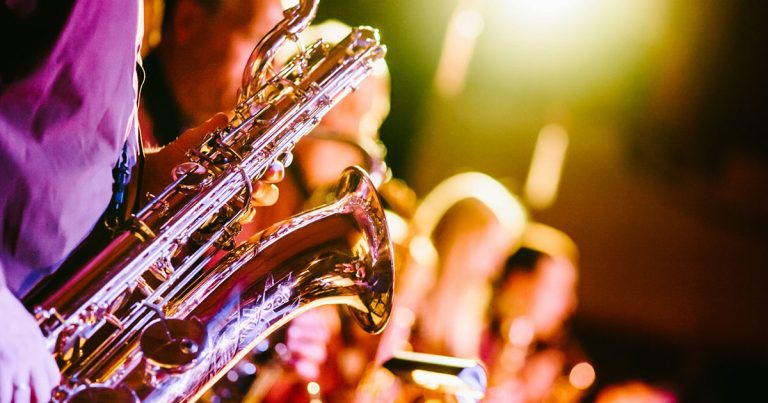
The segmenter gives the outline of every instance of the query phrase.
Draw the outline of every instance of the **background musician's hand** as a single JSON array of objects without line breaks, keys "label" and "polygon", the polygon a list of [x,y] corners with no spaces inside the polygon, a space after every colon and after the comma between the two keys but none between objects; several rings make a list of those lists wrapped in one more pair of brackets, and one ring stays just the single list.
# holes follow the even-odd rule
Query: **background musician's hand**
[{"label": "background musician's hand", "polygon": [[7,288],[0,284],[0,310],[3,316],[3,321],[0,327],[0,403],[49,402],[51,389],[59,384],[60,372],[52,356],[45,346],[45,341],[34,319],[21,303]]},{"label": "background musician's hand", "polygon": [[[218,113],[197,127],[187,130],[171,143],[159,150],[146,155],[145,168],[143,179],[142,193],[150,193],[155,195],[162,191],[171,181],[171,174],[174,167],[189,160],[186,156],[187,151],[199,145],[207,134],[215,130],[226,127],[228,119],[224,113]],[[254,183],[252,199],[255,206],[268,206],[273,204],[277,201],[279,193],[274,183],[281,181],[284,176],[284,168],[278,163],[273,165],[263,179]]]},{"label": "background musician's hand", "polygon": [[331,307],[321,307],[306,312],[292,320],[287,330],[285,343],[289,353],[286,361],[304,382],[318,379],[320,367],[326,360],[328,343],[334,330],[338,330],[339,320],[336,310]]}]

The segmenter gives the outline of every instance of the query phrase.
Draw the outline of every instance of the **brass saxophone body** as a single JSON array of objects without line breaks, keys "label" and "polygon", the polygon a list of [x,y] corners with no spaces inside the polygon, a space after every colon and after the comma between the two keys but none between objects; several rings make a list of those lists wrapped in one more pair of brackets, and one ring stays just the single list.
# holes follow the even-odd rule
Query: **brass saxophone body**
[{"label": "brass saxophone body", "polygon": [[[304,29],[315,16],[318,0],[303,1],[284,12],[285,18],[257,45],[245,70],[235,115],[226,129],[210,133],[200,145],[188,152],[189,160],[175,169],[173,182],[128,220],[127,229],[65,282],[45,282],[23,298],[26,306],[32,309],[62,372],[62,383],[54,391],[55,401],[91,401],[95,399],[176,401],[191,398],[223,369],[230,354],[253,344],[241,337],[262,338],[297,312],[319,304],[340,303],[353,306],[366,330],[377,331],[387,322],[392,279],[389,240],[383,215],[376,212],[378,202],[365,174],[354,170],[343,179],[358,196],[342,197],[344,205],[312,211],[264,232],[261,239],[237,249],[217,265],[220,248],[231,247],[241,218],[250,212],[252,182],[263,176],[274,162],[289,165],[294,144],[317,125],[322,116],[360,83],[386,51],[375,30],[365,27],[355,28],[349,36],[333,47],[319,41],[303,50],[271,78],[267,72],[278,47]],[[244,319],[247,309],[261,311],[257,323],[238,321],[239,341],[227,340],[232,314]],[[327,270],[317,267],[354,265],[360,273],[346,273],[350,280],[327,283]],[[339,228],[318,223],[351,222],[350,215],[356,219],[358,232],[347,231],[336,241],[332,237]],[[325,235],[325,244],[313,242]],[[344,245],[343,239],[360,241]],[[280,306],[282,295],[289,299]]]}]

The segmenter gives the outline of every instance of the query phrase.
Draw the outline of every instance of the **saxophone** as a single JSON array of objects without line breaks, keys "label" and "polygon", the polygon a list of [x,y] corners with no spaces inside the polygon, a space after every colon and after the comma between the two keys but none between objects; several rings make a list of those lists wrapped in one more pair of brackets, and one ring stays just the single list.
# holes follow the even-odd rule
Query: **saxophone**
[{"label": "saxophone", "polygon": [[178,401],[194,399],[250,347],[303,310],[325,304],[348,304],[363,327],[372,333],[381,330],[389,318],[393,271],[388,229],[374,189],[364,172],[354,169],[344,174],[337,202],[268,228],[256,238],[219,259],[221,249],[232,248],[241,218],[251,213],[252,182],[266,175],[274,164],[290,165],[292,146],[316,126],[325,113],[359,85],[386,51],[374,29],[359,26],[333,48],[320,40],[305,48],[276,73],[269,66],[278,48],[304,30],[316,14],[318,0],[304,0],[284,12],[284,18],[259,42],[246,65],[234,117],[226,128],[210,133],[201,144],[188,152],[189,161],[175,168],[172,182],[140,211],[130,217],[124,231],[66,281],[46,281],[23,298],[25,305],[32,309],[62,374],[62,383],[53,390],[54,401]]}]

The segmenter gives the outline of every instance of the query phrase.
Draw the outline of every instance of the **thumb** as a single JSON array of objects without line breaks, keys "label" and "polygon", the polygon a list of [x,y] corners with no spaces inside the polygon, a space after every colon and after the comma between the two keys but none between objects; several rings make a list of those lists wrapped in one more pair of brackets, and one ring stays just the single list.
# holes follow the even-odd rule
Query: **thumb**
[{"label": "thumb", "polygon": [[225,127],[228,123],[228,119],[226,115],[222,113],[218,113],[197,127],[189,129],[183,133],[174,141],[156,152],[147,154],[145,159],[144,188],[149,193],[156,194],[169,184],[173,168],[182,163],[188,161],[186,154],[189,150],[199,145],[207,134],[217,129]]},{"label": "thumb", "polygon": [[[180,153],[183,157],[188,150],[199,145],[206,135],[214,130],[226,127],[228,120],[227,114],[222,113],[218,113],[198,126],[187,130],[183,133],[174,141],[165,148],[160,151],[162,153],[167,148],[172,150],[174,154]],[[177,161],[178,164],[185,161]]]}]

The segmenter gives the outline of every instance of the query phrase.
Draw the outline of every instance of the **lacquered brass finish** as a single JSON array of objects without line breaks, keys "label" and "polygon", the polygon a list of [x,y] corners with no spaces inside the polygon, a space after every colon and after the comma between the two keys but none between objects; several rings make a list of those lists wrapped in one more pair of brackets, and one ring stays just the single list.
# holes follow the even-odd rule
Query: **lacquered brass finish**
[{"label": "lacquered brass finish", "polygon": [[[378,330],[387,320],[389,297],[378,299],[377,295],[388,295],[384,281],[392,278],[364,264],[378,261],[388,251],[386,230],[366,227],[355,236],[356,241],[335,254],[325,247],[346,245],[339,239],[334,240],[333,225],[307,226],[306,231],[327,231],[328,245],[317,245],[294,256],[294,244],[280,239],[283,233],[298,244],[313,238],[293,231],[293,226],[302,227],[293,221],[262,235],[262,241],[235,250],[249,255],[248,262],[259,262],[261,269],[227,280],[227,274],[238,271],[233,267],[213,266],[221,256],[220,247],[230,246],[242,218],[251,213],[252,183],[266,175],[277,162],[288,165],[294,145],[317,125],[323,116],[370,74],[373,64],[386,54],[375,29],[359,26],[334,47],[318,41],[293,58],[278,72],[270,74],[268,66],[277,48],[306,27],[314,16],[318,0],[307,0],[284,12],[285,18],[256,47],[244,75],[244,80],[234,117],[226,128],[210,133],[200,145],[188,152],[189,162],[177,168],[172,182],[129,220],[127,228],[94,258],[77,267],[73,276],[61,281],[61,274],[25,295],[24,302],[36,317],[61,370],[63,382],[53,392],[57,400],[118,395],[125,392],[151,401],[163,387],[161,402],[179,395],[183,400],[198,392],[172,384],[210,359],[221,360],[225,355],[208,356],[204,347],[221,335],[218,328],[233,310],[229,308],[258,303],[255,298],[243,296],[261,286],[260,292],[278,299],[286,286],[322,287],[313,303],[304,304],[303,294],[295,299],[296,308],[307,309],[315,304],[344,303],[354,306],[357,317],[368,330]],[[139,347],[142,333],[160,318],[199,321],[207,336],[200,340],[170,335],[177,347],[188,352],[200,347],[200,356],[179,365],[166,366],[159,360],[146,358]],[[361,222],[386,228],[382,216],[362,217],[376,209],[337,207],[338,211],[322,210],[335,216],[319,218],[316,212],[302,217],[319,221],[352,223],[349,213]],[[364,174],[357,173],[345,178],[348,188],[353,181],[365,195],[345,198],[352,203],[375,203]],[[314,280],[314,272],[303,265],[329,264],[338,265],[337,277]],[[290,274],[270,263],[279,262],[301,272]],[[340,295],[322,293],[346,283]],[[265,240],[282,245],[284,252],[268,246]],[[322,251],[328,254],[310,258],[310,253]],[[285,318],[291,305],[280,311]],[[353,291],[364,292],[356,297],[348,294]],[[204,288],[210,295],[199,295]],[[366,252],[376,255],[366,258]]]}]

